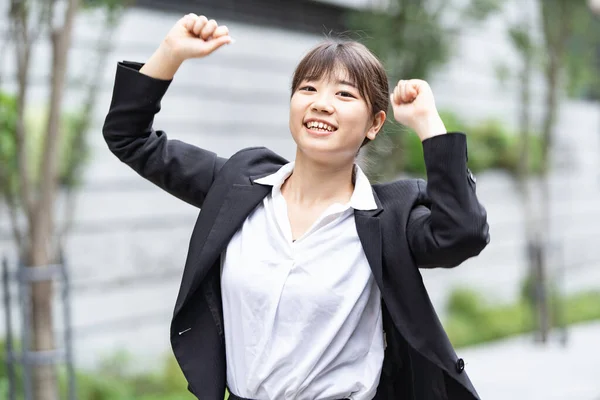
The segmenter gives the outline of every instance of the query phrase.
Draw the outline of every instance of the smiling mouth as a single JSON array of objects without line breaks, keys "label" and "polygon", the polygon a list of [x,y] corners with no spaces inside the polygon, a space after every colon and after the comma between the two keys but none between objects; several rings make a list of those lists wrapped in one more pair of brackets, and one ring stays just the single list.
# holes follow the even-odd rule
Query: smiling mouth
[{"label": "smiling mouth", "polygon": [[337,130],[335,127],[325,123],[321,122],[314,121],[310,121],[304,124],[304,126],[310,130],[313,131],[321,133],[329,133],[333,132]]}]

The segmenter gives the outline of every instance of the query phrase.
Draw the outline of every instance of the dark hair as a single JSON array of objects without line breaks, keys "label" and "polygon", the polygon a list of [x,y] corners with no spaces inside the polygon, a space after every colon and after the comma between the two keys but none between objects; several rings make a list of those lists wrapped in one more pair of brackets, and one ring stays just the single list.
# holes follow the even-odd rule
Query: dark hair
[{"label": "dark hair", "polygon": [[[341,67],[346,71],[350,80],[355,83],[360,94],[366,101],[374,117],[380,111],[387,112],[389,105],[389,90],[387,74],[380,60],[364,45],[356,41],[328,39],[311,49],[304,57],[297,66],[292,79],[291,94],[294,94],[303,80],[318,80],[324,77],[329,78]],[[367,144],[370,140],[366,138],[362,145]]]}]

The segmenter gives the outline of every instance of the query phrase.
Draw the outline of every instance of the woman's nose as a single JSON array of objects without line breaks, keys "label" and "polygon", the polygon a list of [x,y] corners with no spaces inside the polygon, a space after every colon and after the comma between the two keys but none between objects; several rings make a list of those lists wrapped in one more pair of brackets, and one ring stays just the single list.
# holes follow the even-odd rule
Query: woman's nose
[{"label": "woman's nose", "polygon": [[325,98],[321,97],[320,98],[315,100],[312,105],[312,110],[316,112],[332,113],[333,111],[333,107],[330,101]]}]

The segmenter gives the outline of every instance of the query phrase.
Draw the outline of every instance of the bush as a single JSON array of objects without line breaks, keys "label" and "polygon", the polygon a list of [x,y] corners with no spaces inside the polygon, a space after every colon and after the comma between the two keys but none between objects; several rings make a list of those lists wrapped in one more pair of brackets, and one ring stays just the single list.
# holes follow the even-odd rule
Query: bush
[{"label": "bush", "polygon": [[[77,388],[77,398],[88,400],[129,400],[135,398],[135,392],[131,384],[125,380],[99,374],[78,373],[76,382]],[[62,386],[63,393],[66,393],[63,383]],[[63,398],[66,398],[66,394],[63,394]],[[64,383],[64,378],[60,381]]]},{"label": "bush", "polygon": [[[165,357],[162,368],[158,372],[146,373],[137,373],[131,372],[131,367],[135,361],[131,356],[124,352],[119,352],[104,361],[96,371],[76,371],[76,381],[77,399],[82,400],[191,400],[196,398],[187,391],[187,383],[172,354]],[[6,368],[5,344],[0,341],[0,399],[8,398],[8,380]],[[66,398],[67,391],[66,374],[62,367],[59,372],[59,379],[61,398]],[[23,392],[21,368],[17,368],[17,399],[23,399]]]},{"label": "bush", "polygon": [[559,322],[566,324],[570,324],[587,321],[595,320],[600,318],[600,292],[585,292],[569,297],[564,304],[565,313],[564,314],[564,321],[562,321],[558,318]]},{"label": "bush", "polygon": [[453,291],[450,296],[447,308],[449,317],[445,325],[452,342],[458,348],[466,345],[494,340],[531,330],[530,322],[529,307],[499,306],[492,307],[487,304],[482,296],[474,290],[466,288],[461,288]]},{"label": "bush", "polygon": [[[448,316],[444,324],[447,334],[455,347],[462,347],[497,340],[515,335],[533,332],[535,328],[533,309],[529,300],[525,298],[519,299],[516,303],[505,305],[492,305],[487,303],[484,296],[471,289],[463,288],[458,288],[451,293],[447,308]],[[551,316],[553,326],[578,323],[600,319],[600,291],[591,291],[561,298],[557,293],[552,296],[553,310],[557,310],[556,305],[562,305],[564,312],[558,313]]]},{"label": "bush", "polygon": [[[475,173],[490,170],[503,170],[516,177],[518,173],[520,153],[519,149],[520,137],[517,133],[509,131],[501,121],[494,119],[487,119],[475,124],[468,124],[460,119],[456,114],[447,111],[440,114],[448,131],[465,132],[467,139],[469,168]],[[367,148],[367,157],[366,168],[368,176],[375,181],[393,179],[401,172],[416,176],[425,176],[426,171],[423,156],[422,143],[416,134],[410,130],[392,121],[387,121],[384,127],[385,135],[379,138]],[[542,148],[541,141],[538,135],[532,134],[530,138],[529,155],[529,167],[532,174],[540,174],[542,165],[541,160]]]}]

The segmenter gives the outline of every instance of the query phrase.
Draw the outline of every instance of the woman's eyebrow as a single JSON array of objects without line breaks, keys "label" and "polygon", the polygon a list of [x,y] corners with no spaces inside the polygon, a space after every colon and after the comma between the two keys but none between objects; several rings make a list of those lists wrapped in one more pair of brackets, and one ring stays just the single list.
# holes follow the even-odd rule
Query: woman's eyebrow
[{"label": "woman's eyebrow", "polygon": [[338,84],[350,86],[354,88],[358,88],[357,87],[353,82],[345,80],[338,80],[337,83]]}]

